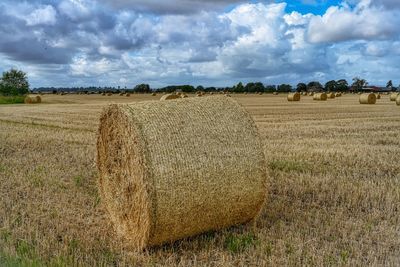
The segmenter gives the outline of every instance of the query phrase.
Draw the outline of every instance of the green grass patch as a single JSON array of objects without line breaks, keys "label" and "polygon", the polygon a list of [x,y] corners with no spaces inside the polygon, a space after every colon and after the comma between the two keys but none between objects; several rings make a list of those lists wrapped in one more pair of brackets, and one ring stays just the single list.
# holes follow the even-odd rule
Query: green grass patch
[{"label": "green grass patch", "polygon": [[20,104],[24,103],[25,96],[0,96],[0,104]]},{"label": "green grass patch", "polygon": [[293,172],[307,172],[312,170],[311,165],[307,163],[287,160],[274,160],[269,163],[269,168],[274,171]]},{"label": "green grass patch", "polygon": [[240,253],[251,248],[255,246],[258,242],[254,234],[248,233],[250,234],[239,235],[235,235],[231,234],[226,237],[224,244],[225,248],[232,253],[237,254],[235,253]]}]

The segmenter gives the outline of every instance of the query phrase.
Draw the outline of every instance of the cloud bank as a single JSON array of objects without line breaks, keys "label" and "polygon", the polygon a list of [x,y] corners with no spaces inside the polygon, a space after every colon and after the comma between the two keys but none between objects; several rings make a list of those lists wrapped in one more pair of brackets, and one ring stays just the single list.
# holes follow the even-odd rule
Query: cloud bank
[{"label": "cloud bank", "polygon": [[288,14],[285,2],[275,3],[268,1],[249,3],[234,0],[208,1],[187,0],[161,1],[112,1],[78,0],[14,2],[6,0],[0,4],[0,71],[15,67],[28,71],[32,86],[131,86],[144,82],[156,87],[171,84],[198,84],[219,86],[230,85],[240,82],[259,81],[266,83],[296,83],[302,81],[339,79],[344,78],[350,80],[355,76],[362,76],[371,83],[384,84],[390,79],[398,83],[400,52],[400,3],[393,0],[350,0],[328,8],[323,15],[305,14],[295,11]]}]

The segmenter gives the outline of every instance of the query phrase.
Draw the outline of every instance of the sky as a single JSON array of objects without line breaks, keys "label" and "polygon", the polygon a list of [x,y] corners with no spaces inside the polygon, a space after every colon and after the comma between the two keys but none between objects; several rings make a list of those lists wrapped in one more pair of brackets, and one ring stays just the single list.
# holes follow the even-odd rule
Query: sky
[{"label": "sky", "polygon": [[169,85],[185,84],[211,86],[231,86],[239,82],[260,82],[272,84],[307,82],[316,80],[322,83],[334,79],[347,79],[350,83],[353,77],[365,78],[371,85],[386,85],[387,80],[393,80],[396,87],[400,82],[400,0],[302,0],[298,1],[268,0],[259,1],[221,0],[35,0],[27,1],[0,0],[0,73],[14,67],[27,72],[31,87],[119,86],[131,88],[137,84],[148,83],[154,88]]}]

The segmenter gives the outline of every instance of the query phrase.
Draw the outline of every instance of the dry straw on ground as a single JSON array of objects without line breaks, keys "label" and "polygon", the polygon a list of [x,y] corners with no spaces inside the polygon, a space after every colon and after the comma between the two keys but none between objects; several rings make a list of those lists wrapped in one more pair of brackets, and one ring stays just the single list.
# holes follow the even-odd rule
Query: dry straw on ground
[{"label": "dry straw on ground", "polygon": [[398,97],[399,93],[392,93],[390,96],[390,101],[396,101],[397,97]]},{"label": "dry straw on ground", "polygon": [[176,99],[180,98],[180,96],[176,94],[167,94],[163,95],[160,99],[161,101],[170,100]]},{"label": "dry straw on ground", "polygon": [[203,97],[182,99],[162,102],[152,101],[126,105],[112,105],[105,109],[101,117],[97,145],[98,150],[99,190],[103,201],[118,232],[122,234],[131,246],[139,249],[176,240],[208,231],[220,229],[234,225],[249,222],[257,216],[264,201],[266,193],[266,176],[263,149],[254,122],[250,116],[236,101],[226,97]]},{"label": "dry straw on ground", "polygon": [[27,104],[34,104],[41,103],[42,101],[41,97],[39,96],[26,96],[24,100],[24,103]]},{"label": "dry straw on ground", "polygon": [[328,97],[326,93],[317,93],[313,95],[313,100],[315,100],[326,101]]},{"label": "dry straw on ground", "polygon": [[360,104],[375,104],[376,102],[376,95],[373,93],[367,93],[360,95],[359,100]]},{"label": "dry straw on ground", "polygon": [[290,101],[300,101],[301,96],[300,93],[296,92],[297,93],[289,93],[287,97],[287,100]]}]

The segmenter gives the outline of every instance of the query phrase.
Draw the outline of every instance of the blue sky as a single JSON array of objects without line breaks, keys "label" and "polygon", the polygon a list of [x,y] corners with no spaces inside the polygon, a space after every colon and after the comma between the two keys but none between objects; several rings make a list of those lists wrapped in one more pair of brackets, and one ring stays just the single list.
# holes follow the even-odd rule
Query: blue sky
[{"label": "blue sky", "polygon": [[332,79],[347,79],[350,83],[352,78],[358,76],[367,80],[370,84],[383,85],[391,78],[396,86],[400,83],[400,27],[400,0],[357,0],[332,1],[305,0],[297,1],[185,0],[42,0],[20,1],[2,0],[0,7],[0,71],[16,68],[26,71],[32,87],[47,86],[112,86],[131,87],[139,83],[148,83],[153,87],[175,84],[186,84],[211,86],[229,86],[240,82],[260,81],[269,84],[308,82],[314,80],[324,83]]}]

